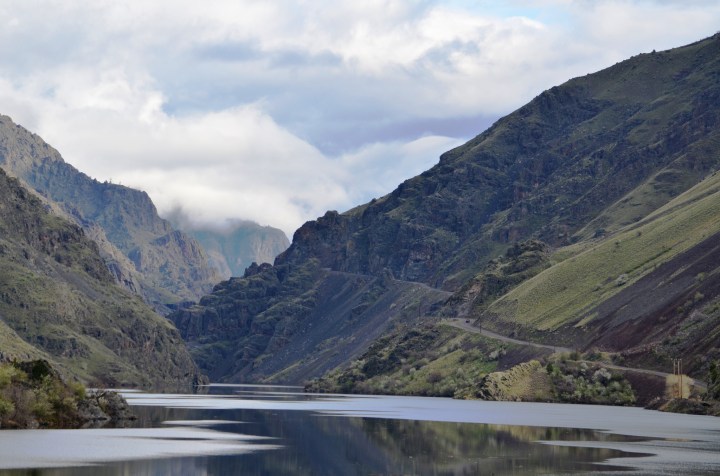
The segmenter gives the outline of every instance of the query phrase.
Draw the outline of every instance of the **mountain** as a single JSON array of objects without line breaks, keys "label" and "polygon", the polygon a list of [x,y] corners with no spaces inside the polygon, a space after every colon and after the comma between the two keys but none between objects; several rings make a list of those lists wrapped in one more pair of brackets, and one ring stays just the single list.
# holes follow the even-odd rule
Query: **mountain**
[{"label": "mountain", "polygon": [[187,232],[200,243],[206,252],[212,265],[223,279],[227,279],[233,276],[242,276],[246,268],[253,263],[272,263],[275,257],[287,249],[290,244],[285,234],[281,230],[267,226],[263,226],[251,221],[234,221],[227,227],[222,229],[200,228],[188,228]]},{"label": "mountain", "polygon": [[200,245],[188,235],[172,228],[169,222],[160,218],[154,205],[146,193],[116,184],[99,182],[82,173],[64,161],[58,152],[36,135],[15,124],[7,116],[0,116],[0,167],[35,191],[53,208],[78,224],[101,246],[102,253],[118,282],[141,295],[158,310],[165,311],[168,304],[196,300],[209,291],[220,278],[209,265],[207,256]]},{"label": "mountain", "polygon": [[49,361],[64,374],[72,376],[94,385],[187,385],[202,378],[176,329],[164,318],[155,313],[136,295],[118,286],[100,254],[98,245],[86,236],[82,228],[50,212],[40,199],[20,185],[19,181],[0,170],[0,361],[42,359]]},{"label": "mountain", "polygon": [[[701,372],[718,350],[714,255],[720,211],[713,189],[720,153],[720,34],[684,47],[639,55],[604,70],[574,79],[548,90],[462,146],[443,154],[435,167],[403,183],[390,194],[341,214],[333,211],[295,231],[292,245],[269,266],[249,270],[243,278],[221,283],[195,307],[170,315],[204,370],[215,370],[214,378],[238,381],[261,378],[295,383],[362,357],[377,336],[396,336],[401,343],[422,320],[437,324],[439,316],[459,316],[504,333],[582,350],[594,348],[622,353],[650,367],[666,368],[670,353],[681,350],[690,362],[689,372]],[[354,318],[370,325],[375,334],[345,332]],[[441,358],[440,347],[426,346],[428,363]],[[287,359],[283,352],[303,346],[306,354]],[[335,284],[353,293],[321,293]],[[358,302],[357,314],[337,312]],[[396,357],[385,370],[402,365],[400,357]],[[699,335],[703,346],[692,348]]]}]

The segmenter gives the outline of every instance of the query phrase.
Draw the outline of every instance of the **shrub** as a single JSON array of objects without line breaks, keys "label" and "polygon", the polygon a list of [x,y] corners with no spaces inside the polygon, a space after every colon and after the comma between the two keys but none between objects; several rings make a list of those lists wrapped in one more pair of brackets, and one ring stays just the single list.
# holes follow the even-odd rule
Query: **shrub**
[{"label": "shrub", "polygon": [[433,371],[428,374],[427,378],[427,382],[431,384],[433,384],[437,383],[441,381],[443,377],[441,373],[437,371]]},{"label": "shrub", "polygon": [[709,367],[708,378],[708,383],[707,398],[714,400],[720,400],[720,364],[717,360],[711,362]]},{"label": "shrub", "polygon": [[24,362],[0,365],[0,420],[3,426],[26,428],[39,426],[50,428],[71,428],[79,426],[81,422],[78,412],[78,401],[85,399],[85,388],[79,383],[66,384],[47,362],[39,361]]},{"label": "shrub", "polygon": [[15,411],[15,408],[13,403],[5,399],[1,396],[0,397],[0,420],[2,420],[5,416],[9,415]]}]

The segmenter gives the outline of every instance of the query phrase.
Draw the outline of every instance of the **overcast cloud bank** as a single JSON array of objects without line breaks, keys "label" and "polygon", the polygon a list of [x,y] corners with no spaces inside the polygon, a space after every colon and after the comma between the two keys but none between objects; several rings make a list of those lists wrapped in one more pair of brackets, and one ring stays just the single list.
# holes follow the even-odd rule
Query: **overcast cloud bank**
[{"label": "overcast cloud bank", "polygon": [[579,1],[559,0],[494,2],[470,1],[211,1],[50,1],[28,2],[17,0],[0,5],[0,111],[46,139],[74,166],[100,180],[111,180],[148,191],[162,213],[181,208],[198,222],[215,223],[239,217],[279,227],[289,234],[305,221],[334,208],[341,211],[391,191],[400,182],[434,165],[441,153],[465,141],[550,86],[607,66],[635,54],[678,46],[715,33],[720,19],[720,5],[714,1]]}]

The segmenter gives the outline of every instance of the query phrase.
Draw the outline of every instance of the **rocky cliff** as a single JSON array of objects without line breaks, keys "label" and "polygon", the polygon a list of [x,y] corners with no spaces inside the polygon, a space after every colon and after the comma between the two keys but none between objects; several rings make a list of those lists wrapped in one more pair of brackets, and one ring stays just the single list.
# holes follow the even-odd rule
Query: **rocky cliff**
[{"label": "rocky cliff", "polygon": [[210,290],[219,277],[208,263],[208,259],[202,248],[193,238],[172,228],[170,224],[159,217],[154,205],[146,193],[116,184],[99,182],[80,172],[63,160],[59,153],[36,135],[15,124],[7,116],[0,116],[0,166],[34,190],[48,202],[53,202],[57,210],[87,230],[87,235],[96,239],[116,279],[130,289],[139,293],[158,310],[164,310],[166,305],[184,301],[194,301]]},{"label": "rocky cliff", "polygon": [[221,229],[199,228],[191,228],[187,230],[202,246],[206,251],[212,265],[223,279],[242,276],[246,268],[253,263],[273,263],[276,256],[286,250],[290,244],[285,234],[281,230],[267,226],[263,226],[251,221],[236,221]]},{"label": "rocky cliff", "polygon": [[[508,245],[533,236],[557,247],[602,230],[606,233],[639,219],[703,178],[717,163],[718,109],[720,86],[718,75],[720,40],[716,37],[689,46],[664,52],[639,55],[600,72],[574,79],[543,93],[466,144],[442,155],[438,164],[421,175],[408,180],[386,196],[342,214],[329,212],[322,218],[305,224],[294,234],[292,247],[278,259],[282,263],[317,257],[323,266],[342,271],[375,274],[388,267],[398,278],[422,282],[453,290]],[[632,204],[616,202],[635,189]]]}]

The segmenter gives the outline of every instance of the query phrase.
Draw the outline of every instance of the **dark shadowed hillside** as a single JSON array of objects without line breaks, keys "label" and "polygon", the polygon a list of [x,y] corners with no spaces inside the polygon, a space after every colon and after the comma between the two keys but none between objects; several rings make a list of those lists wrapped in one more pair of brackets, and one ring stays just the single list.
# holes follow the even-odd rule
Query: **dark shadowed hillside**
[{"label": "dark shadowed hillside", "polygon": [[263,379],[299,382],[322,374],[358,355],[395,324],[415,321],[449,295],[420,284],[396,281],[389,274],[381,277],[338,272],[320,268],[316,260],[309,260],[300,268],[264,265],[250,267],[243,278],[233,278],[216,286],[212,294],[203,298],[198,305],[174,313],[169,316],[182,332],[198,365],[205,369],[212,380],[256,381]]},{"label": "dark shadowed hillside", "polygon": [[[314,222],[307,223],[296,232],[291,248],[280,258],[279,263],[317,257],[323,266],[342,271],[377,274],[387,267],[400,279],[419,281],[450,289],[456,288],[511,243],[534,236],[556,247],[603,229],[606,233],[639,219],[701,179],[717,165],[719,122],[717,105],[720,101],[720,41],[715,38],[683,48],[638,56],[592,75],[577,78],[547,91],[466,144],[442,155],[437,166],[405,182],[389,195],[343,214],[331,212]],[[632,207],[615,202],[633,190]]]}]

